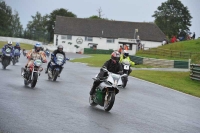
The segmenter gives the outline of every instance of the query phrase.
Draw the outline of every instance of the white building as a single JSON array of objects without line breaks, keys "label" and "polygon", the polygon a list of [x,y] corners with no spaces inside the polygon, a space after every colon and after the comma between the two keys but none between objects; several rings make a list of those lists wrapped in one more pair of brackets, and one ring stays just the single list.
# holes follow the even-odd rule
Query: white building
[{"label": "white building", "polygon": [[153,47],[157,47],[161,45],[161,43],[165,37],[164,33],[160,30],[158,26],[153,23],[126,22],[120,21],[114,21],[94,19],[87,19],[67,17],[57,16],[56,18],[54,34],[54,44],[55,46],[61,44],[64,46],[64,50],[67,52],[80,52],[84,53],[84,48],[96,47],[97,49],[101,49],[110,50],[108,49],[118,50],[120,46],[121,45],[125,45],[125,44],[129,46],[129,53],[133,56],[136,52],[136,39],[133,39],[140,35],[140,37],[141,43],[144,44],[144,47],[152,48]]}]

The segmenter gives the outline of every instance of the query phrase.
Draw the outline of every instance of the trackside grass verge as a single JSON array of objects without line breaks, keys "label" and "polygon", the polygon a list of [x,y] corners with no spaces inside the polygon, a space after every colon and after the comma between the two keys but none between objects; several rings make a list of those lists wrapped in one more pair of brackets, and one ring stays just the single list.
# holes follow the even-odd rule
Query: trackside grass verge
[{"label": "trackside grass verge", "polygon": [[[163,86],[171,88],[175,90],[183,92],[197,97],[200,97],[200,83],[199,81],[191,80],[189,76],[189,72],[177,72],[161,71],[143,70],[133,70],[131,74],[129,75],[138,78],[155,83]],[[86,63],[90,66],[95,67],[101,67],[106,60],[110,59],[110,55],[96,54],[90,54],[91,57],[78,59],[71,60],[71,62],[77,62]],[[136,65],[133,67],[138,68],[151,68],[151,66],[140,65]]]},{"label": "trackside grass verge", "polygon": [[[21,43],[20,44],[21,49],[24,49],[29,50],[33,48],[33,45]],[[6,44],[8,43],[6,42],[4,42],[0,41],[0,49]],[[16,42],[13,42],[13,46],[15,46]]]},{"label": "trackside grass verge", "polygon": [[168,87],[175,90],[188,94],[198,97],[200,97],[200,81],[191,80],[189,76],[189,72],[177,72],[161,71],[143,70],[133,70],[131,74],[130,75],[134,77],[138,78],[155,83],[163,86]]}]

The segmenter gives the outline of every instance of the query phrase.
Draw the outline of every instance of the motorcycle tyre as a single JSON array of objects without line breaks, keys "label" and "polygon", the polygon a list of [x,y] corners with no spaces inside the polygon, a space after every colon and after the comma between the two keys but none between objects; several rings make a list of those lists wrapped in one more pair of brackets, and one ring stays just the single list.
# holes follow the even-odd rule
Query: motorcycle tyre
[{"label": "motorcycle tyre", "polygon": [[15,59],[12,60],[13,65],[17,64],[16,63]]},{"label": "motorcycle tyre", "polygon": [[89,99],[89,104],[92,106],[97,106],[97,103],[94,102],[94,99],[93,101],[90,94]]},{"label": "motorcycle tyre", "polygon": [[109,111],[111,110],[114,104],[115,98],[115,93],[114,92],[110,92],[109,94],[110,98],[110,100],[107,104],[106,102],[107,102],[105,99],[104,104],[104,110],[108,112]]},{"label": "motorcycle tyre", "polygon": [[38,75],[39,74],[35,73],[34,72],[33,77],[31,84],[31,88],[34,88],[36,85],[38,77]]},{"label": "motorcycle tyre", "polygon": [[56,80],[59,74],[59,71],[55,71],[54,70],[53,81],[57,81]]},{"label": "motorcycle tyre", "polygon": [[28,86],[28,81],[24,79],[24,85],[27,86]]},{"label": "motorcycle tyre", "polygon": [[128,80],[129,79],[124,78],[123,81],[123,83],[122,87],[125,88],[127,84]]}]

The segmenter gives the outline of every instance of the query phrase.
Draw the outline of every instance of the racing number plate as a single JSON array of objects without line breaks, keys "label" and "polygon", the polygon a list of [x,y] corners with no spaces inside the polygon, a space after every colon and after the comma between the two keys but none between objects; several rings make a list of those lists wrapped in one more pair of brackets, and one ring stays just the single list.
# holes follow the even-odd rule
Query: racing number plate
[{"label": "racing number plate", "polygon": [[129,66],[128,65],[124,65],[124,69],[127,70],[129,70]]}]

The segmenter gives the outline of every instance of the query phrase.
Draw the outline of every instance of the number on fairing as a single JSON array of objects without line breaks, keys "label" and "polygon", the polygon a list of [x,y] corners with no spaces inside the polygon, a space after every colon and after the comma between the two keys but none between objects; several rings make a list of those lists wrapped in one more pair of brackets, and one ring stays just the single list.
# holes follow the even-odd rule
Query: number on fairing
[{"label": "number on fairing", "polygon": [[129,70],[129,65],[124,65],[124,69],[127,70]]}]

